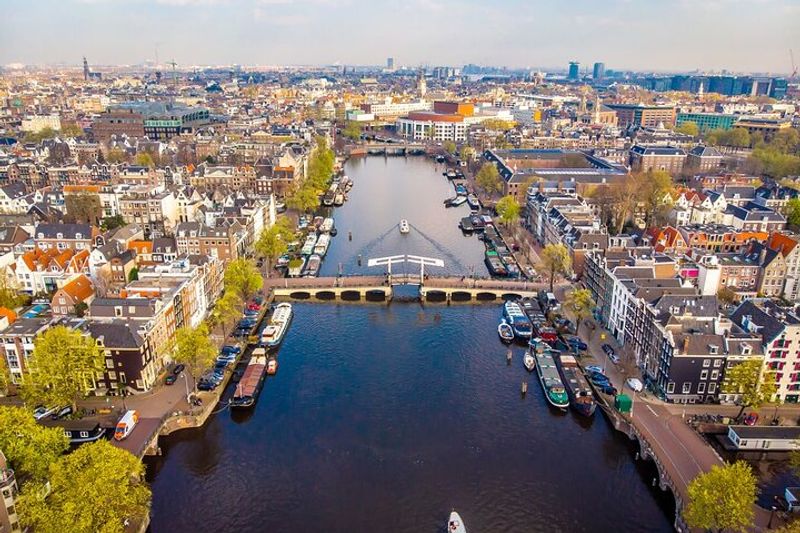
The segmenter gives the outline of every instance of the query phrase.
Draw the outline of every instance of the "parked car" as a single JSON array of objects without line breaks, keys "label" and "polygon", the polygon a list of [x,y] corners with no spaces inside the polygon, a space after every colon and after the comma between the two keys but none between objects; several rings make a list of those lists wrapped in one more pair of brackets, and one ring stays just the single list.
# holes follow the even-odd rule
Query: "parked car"
[{"label": "parked car", "polygon": [[589,381],[598,386],[603,386],[610,385],[609,379],[605,376],[601,374],[592,374],[588,376]]},{"label": "parked car", "polygon": [[615,352],[612,346],[606,343],[601,346],[602,349],[606,355],[610,355],[615,353]]},{"label": "parked car", "polygon": [[185,369],[185,365],[180,363],[173,368],[172,373],[176,376],[178,376]]},{"label": "parked car", "polygon": [[643,384],[639,379],[634,377],[629,377],[631,378],[626,379],[625,384],[631,389],[635,392],[641,392],[644,388]]},{"label": "parked car", "polygon": [[177,376],[174,374],[170,373],[165,377],[164,382],[165,385],[173,385],[177,380]]},{"label": "parked car", "polygon": [[588,373],[593,373],[604,374],[604,371],[602,367],[598,365],[587,365],[584,370]]},{"label": "parked car", "polygon": [[202,379],[198,381],[197,389],[201,391],[209,391],[214,390],[217,386],[217,384],[209,380],[206,380]]},{"label": "parked car", "polygon": [[616,396],[618,392],[616,388],[609,383],[609,384],[602,385],[598,385],[599,390],[603,393],[611,395]]},{"label": "parked car", "polygon": [[583,351],[588,349],[588,345],[577,336],[567,336],[566,339],[567,344],[574,350]]},{"label": "parked car", "polygon": [[35,408],[33,413],[36,420],[40,420],[46,417],[51,415],[55,412],[56,408],[47,408],[43,406],[39,406]]},{"label": "parked car", "polygon": [[72,414],[73,412],[72,406],[63,406],[52,413],[51,417],[54,421],[68,416]]},{"label": "parked car", "polygon": [[759,417],[758,413],[752,412],[745,416],[744,420],[744,424],[749,426],[753,426],[757,424]]},{"label": "parked car", "polygon": [[233,345],[226,345],[222,347],[221,352],[224,353],[238,354],[241,352],[241,348],[239,346]]},{"label": "parked car", "polygon": [[260,304],[259,304],[255,302],[252,302],[248,304],[247,309],[255,311],[260,311],[261,307]]}]

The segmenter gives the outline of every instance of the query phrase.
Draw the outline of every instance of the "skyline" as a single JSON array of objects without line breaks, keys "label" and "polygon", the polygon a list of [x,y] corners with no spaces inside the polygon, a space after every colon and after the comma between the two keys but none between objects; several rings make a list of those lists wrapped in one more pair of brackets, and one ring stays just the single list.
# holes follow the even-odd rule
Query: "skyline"
[{"label": "skyline", "polygon": [[[599,5],[588,0],[578,0],[567,11],[549,2],[506,0],[490,7],[474,1],[414,0],[404,3],[356,0],[44,0],[35,2],[1,0],[5,21],[0,38],[0,64],[79,64],[83,55],[96,65],[139,64],[157,59],[163,64],[174,59],[179,65],[383,65],[388,57],[395,57],[395,66],[482,64],[521,68],[544,67],[564,69],[569,61],[578,60],[584,70],[599,61],[614,70],[673,71],[703,70],[787,74],[791,71],[789,48],[800,52],[800,36],[793,25],[800,13],[798,0],[718,0],[697,5],[689,0],[608,0]],[[53,47],[52,36],[70,34]],[[627,52],[633,47],[638,52],[633,57]],[[751,21],[760,21],[755,30]]]}]

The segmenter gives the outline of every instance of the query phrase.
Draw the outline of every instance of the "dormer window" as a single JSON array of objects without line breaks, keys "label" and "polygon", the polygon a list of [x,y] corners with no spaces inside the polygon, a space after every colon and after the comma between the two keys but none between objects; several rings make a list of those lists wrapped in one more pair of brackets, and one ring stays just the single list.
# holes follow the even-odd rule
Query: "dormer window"
[{"label": "dormer window", "polygon": [[62,239],[64,238],[62,233],[57,233],[57,239],[61,240]]},{"label": "dormer window", "polygon": [[742,354],[745,355],[751,355],[752,351],[752,347],[748,344],[744,344],[743,346],[742,344]]},{"label": "dormer window", "polygon": [[80,233],[76,233],[75,236],[76,239],[82,239],[82,234]]},{"label": "dormer window", "polygon": [[709,354],[714,355],[718,354],[718,346],[714,345],[709,345]]}]

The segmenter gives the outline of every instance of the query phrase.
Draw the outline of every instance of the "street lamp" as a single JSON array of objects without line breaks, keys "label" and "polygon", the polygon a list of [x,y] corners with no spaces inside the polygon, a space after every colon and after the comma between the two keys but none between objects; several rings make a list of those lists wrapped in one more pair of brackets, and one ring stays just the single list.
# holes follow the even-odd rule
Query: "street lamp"
[{"label": "street lamp", "polygon": [[767,529],[772,529],[772,524],[775,513],[777,509],[777,506],[773,505],[772,507],[771,505],[771,512],[769,521],[767,525]]},{"label": "street lamp", "polygon": [[187,374],[188,376],[188,371],[186,371],[182,373],[182,377],[184,378],[186,394],[186,398],[187,404],[190,404],[190,400],[188,383],[188,379]]}]

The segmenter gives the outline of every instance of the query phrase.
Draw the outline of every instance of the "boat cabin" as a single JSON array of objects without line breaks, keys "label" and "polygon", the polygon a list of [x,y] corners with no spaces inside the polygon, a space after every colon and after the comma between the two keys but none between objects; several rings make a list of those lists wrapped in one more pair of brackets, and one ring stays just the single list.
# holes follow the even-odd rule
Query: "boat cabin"
[{"label": "boat cabin", "polygon": [[38,422],[47,427],[63,429],[65,435],[69,440],[71,444],[78,444],[92,442],[96,441],[105,436],[106,432],[106,428],[102,427],[96,420],[61,420],[43,419]]}]

